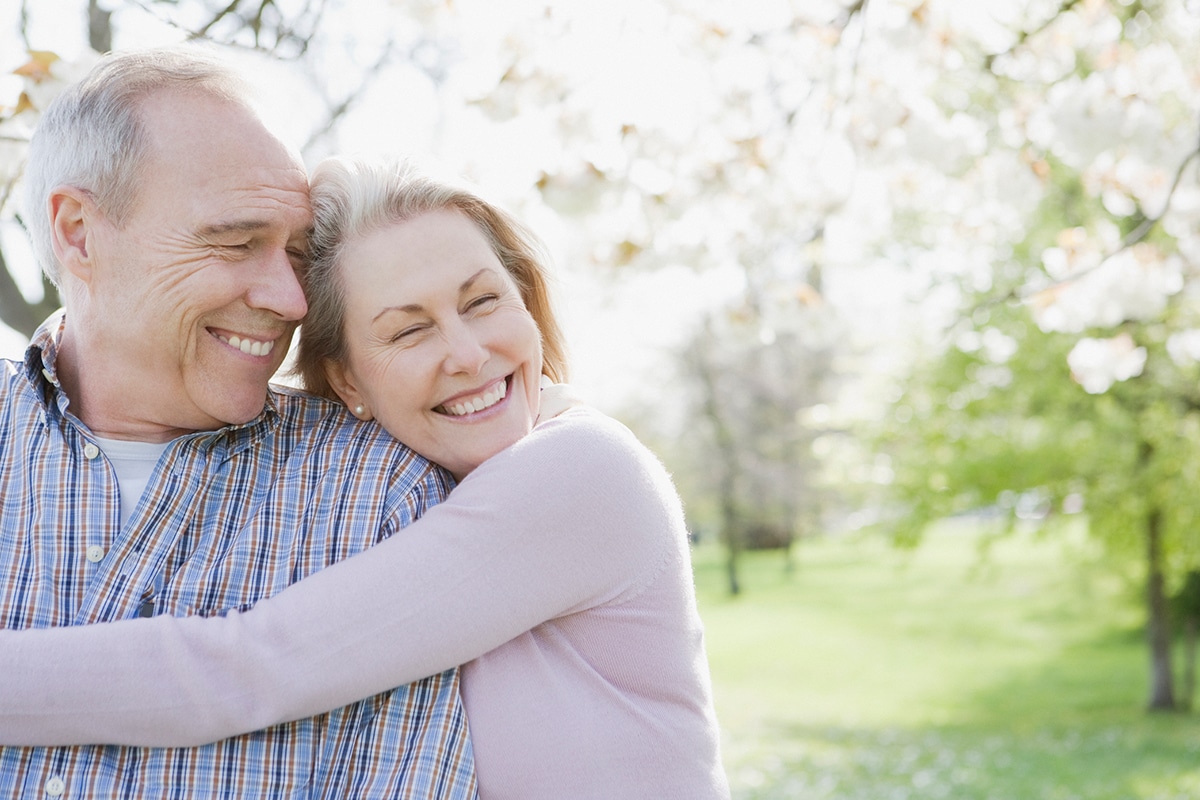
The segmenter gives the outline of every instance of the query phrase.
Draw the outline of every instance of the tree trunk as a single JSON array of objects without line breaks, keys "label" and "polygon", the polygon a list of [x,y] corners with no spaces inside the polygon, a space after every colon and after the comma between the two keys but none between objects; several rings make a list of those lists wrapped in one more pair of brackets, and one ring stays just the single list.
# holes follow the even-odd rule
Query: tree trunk
[{"label": "tree trunk", "polygon": [[720,500],[722,524],[721,537],[726,549],[726,568],[730,593],[735,596],[741,593],[738,572],[739,557],[742,548],[737,509],[737,496],[739,472],[736,448],[732,435],[721,414],[717,400],[714,377],[708,372],[705,376],[708,395],[705,401],[705,410],[714,429],[714,436],[720,460]]},{"label": "tree trunk", "polygon": [[1184,661],[1182,683],[1180,690],[1179,707],[1183,710],[1190,711],[1193,706],[1195,686],[1196,664],[1196,652],[1198,625],[1196,616],[1189,614],[1184,621]]},{"label": "tree trunk", "polygon": [[89,0],[88,6],[89,34],[89,46],[98,53],[108,53],[112,48],[111,12],[101,8],[97,0]]},{"label": "tree trunk", "polygon": [[722,488],[722,539],[726,549],[726,571],[730,594],[735,596],[740,594],[740,583],[738,573],[738,564],[741,548],[738,533],[736,508],[734,502],[735,494],[732,490],[732,486],[727,485]]},{"label": "tree trunk", "polygon": [[1173,688],[1168,600],[1166,596],[1163,566],[1162,519],[1161,510],[1156,506],[1150,509],[1146,521],[1147,561],[1147,597],[1148,619],[1147,631],[1151,658],[1151,682],[1148,708],[1155,711],[1176,710]]},{"label": "tree trunk", "polygon": [[699,381],[702,392],[702,411],[711,426],[719,462],[718,467],[719,500],[721,512],[721,538],[726,550],[726,568],[730,593],[735,596],[740,593],[738,566],[741,544],[738,527],[737,494],[740,472],[736,445],[733,434],[726,423],[721,406],[715,366],[711,364],[707,353],[708,343],[712,338],[711,327],[706,319],[702,338],[692,344],[688,357]]}]

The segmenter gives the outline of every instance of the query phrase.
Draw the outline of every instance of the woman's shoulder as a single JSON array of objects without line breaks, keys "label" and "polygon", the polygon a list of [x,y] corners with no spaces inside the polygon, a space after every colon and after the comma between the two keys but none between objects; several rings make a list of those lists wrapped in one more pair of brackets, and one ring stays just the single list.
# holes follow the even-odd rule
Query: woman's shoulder
[{"label": "woman's shoulder", "polygon": [[611,433],[622,431],[626,434],[632,436],[627,427],[612,417],[589,405],[576,405],[551,418],[539,422],[533,429],[533,433],[543,433],[549,431],[559,431],[561,435],[573,434],[580,435],[588,431],[607,431]]},{"label": "woman's shoulder", "polygon": [[560,450],[566,455],[594,462],[609,459],[624,461],[648,459],[658,461],[625,424],[590,406],[576,406],[551,419],[539,423],[521,444],[529,448],[547,451]]},{"label": "woman's shoulder", "polygon": [[550,465],[560,485],[575,481],[580,490],[621,492],[627,496],[632,494],[673,495],[675,491],[668,472],[656,455],[640,441],[625,424],[591,407],[578,406],[538,425],[513,451],[519,458],[523,452]]},{"label": "woman's shoulder", "polygon": [[465,478],[462,485],[484,482],[552,487],[566,492],[579,491],[594,495],[602,493],[673,489],[661,463],[624,424],[589,406],[576,406],[550,419],[539,422],[528,435],[486,461]]},{"label": "woman's shoulder", "polygon": [[[557,546],[580,548],[599,563],[615,566],[624,587],[645,586],[673,551],[684,527],[681,503],[667,471],[622,423],[590,407],[576,407],[537,425],[530,434],[491,458],[467,475],[443,505],[499,515],[509,524],[516,519],[526,532],[537,531],[553,537]],[[571,559],[579,554],[573,548]]]}]

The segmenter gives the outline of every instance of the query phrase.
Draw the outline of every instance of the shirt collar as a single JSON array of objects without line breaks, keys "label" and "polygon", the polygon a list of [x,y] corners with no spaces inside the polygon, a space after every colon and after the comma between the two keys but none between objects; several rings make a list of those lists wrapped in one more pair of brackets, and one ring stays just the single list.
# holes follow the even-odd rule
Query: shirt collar
[{"label": "shirt collar", "polygon": [[49,415],[66,415],[66,398],[59,389],[59,382],[56,370],[57,350],[65,324],[65,312],[60,309],[47,318],[34,333],[25,352],[24,365],[27,376],[31,384],[38,389],[38,395],[43,402],[45,412]]}]

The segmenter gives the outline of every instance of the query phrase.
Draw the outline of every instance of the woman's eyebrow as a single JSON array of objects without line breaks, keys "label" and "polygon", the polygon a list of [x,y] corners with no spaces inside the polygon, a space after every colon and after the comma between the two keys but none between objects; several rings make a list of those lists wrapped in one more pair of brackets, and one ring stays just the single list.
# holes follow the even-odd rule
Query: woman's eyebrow
[{"label": "woman's eyebrow", "polygon": [[420,303],[413,303],[399,306],[389,306],[382,309],[371,319],[372,324],[385,315],[392,312],[409,313],[419,313],[425,309]]},{"label": "woman's eyebrow", "polygon": [[[398,306],[389,306],[382,309],[372,319],[372,324],[381,317],[389,312],[418,313],[425,309],[420,303],[412,303]],[[460,294],[469,291],[472,286],[482,277],[488,274],[494,274],[494,270],[488,267],[484,267],[469,277],[460,285],[459,290]]]},{"label": "woman's eyebrow", "polygon": [[469,290],[474,283],[482,276],[486,273],[491,273],[494,271],[489,267],[484,267],[466,279],[459,287],[459,292],[463,293]]}]

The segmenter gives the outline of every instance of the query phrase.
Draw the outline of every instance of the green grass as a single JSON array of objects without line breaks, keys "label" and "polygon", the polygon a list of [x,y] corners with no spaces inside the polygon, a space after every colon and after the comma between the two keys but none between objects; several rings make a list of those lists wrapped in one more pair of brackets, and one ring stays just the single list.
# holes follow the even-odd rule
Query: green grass
[{"label": "green grass", "polygon": [[960,528],[935,531],[917,550],[906,553],[878,539],[846,537],[804,541],[793,551],[793,570],[786,571],[780,553],[749,553],[742,562],[743,595],[728,596],[720,551],[702,544],[695,553],[697,584],[723,737],[724,757],[736,798],[1023,800],[1161,800],[1200,797],[1200,716],[1145,713],[1148,663],[1136,593],[1104,566],[1077,532],[1038,537],[1027,532],[993,540],[984,555],[981,535]]}]

